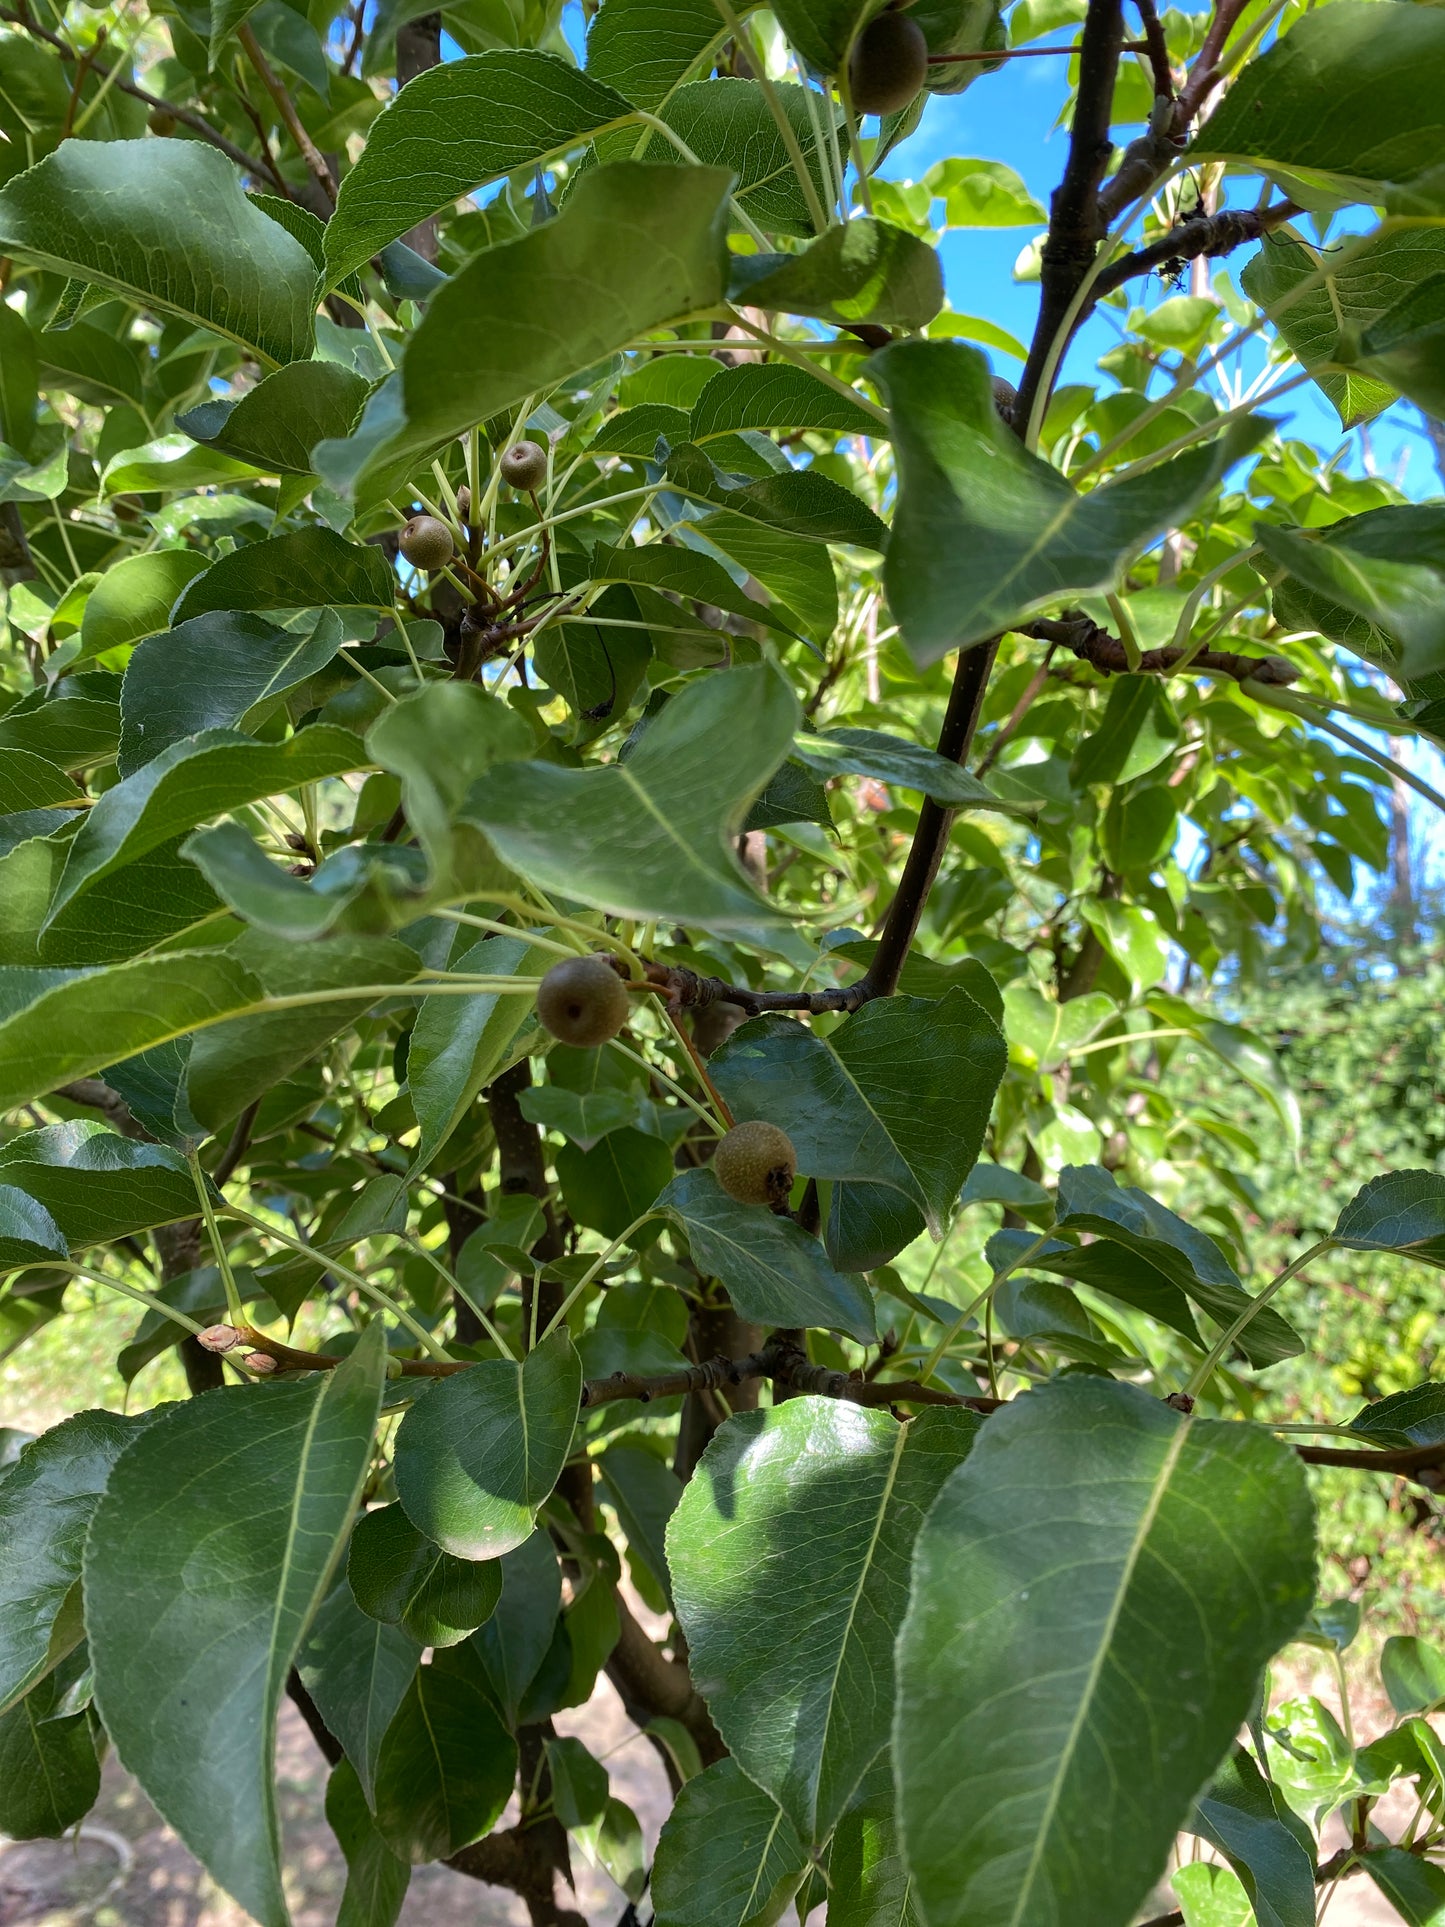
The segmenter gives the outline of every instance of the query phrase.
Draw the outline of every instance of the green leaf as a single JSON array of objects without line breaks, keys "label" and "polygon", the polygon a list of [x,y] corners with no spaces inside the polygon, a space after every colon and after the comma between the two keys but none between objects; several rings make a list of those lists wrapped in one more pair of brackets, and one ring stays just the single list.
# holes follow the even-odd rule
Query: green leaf
[{"label": "green leaf", "polygon": [[828,1856],[827,1927],[923,1927],[911,1878],[903,1862],[898,1838],[890,1756],[884,1752],[867,1775],[854,1801],[838,1822]]},{"label": "green leaf", "polygon": [[617,1516],[635,1566],[639,1560],[658,1586],[664,1598],[671,1602],[671,1582],[665,1547],[666,1528],[685,1490],[676,1473],[650,1450],[624,1440],[604,1451],[598,1464],[603,1491]]},{"label": "green leaf", "polygon": [[121,691],[122,730],[118,759],[119,773],[125,778],[181,738],[238,725],[251,710],[289,690],[327,666],[340,646],[343,628],[334,610],[320,609],[299,620],[295,629],[282,629],[253,615],[214,611],[147,639],[137,648],[127,664]]},{"label": "green leaf", "polygon": [[872,1299],[862,1278],[835,1271],[818,1242],[791,1220],[774,1216],[763,1207],[741,1204],[724,1193],[709,1169],[696,1169],[678,1174],[658,1199],[658,1209],[686,1233],[695,1263],[704,1275],[720,1278],[741,1318],[772,1326],[835,1328],[865,1343],[874,1338]]},{"label": "green leaf", "polygon": [[[1410,623],[1417,638],[1429,638],[1430,611],[1417,602],[1427,574],[1437,580],[1445,576],[1445,514],[1437,502],[1376,509],[1335,523],[1305,544],[1302,538],[1290,547],[1288,566],[1300,559],[1308,575],[1289,575],[1272,590],[1276,620],[1290,628],[1315,630],[1371,661],[1392,668],[1398,663],[1405,638],[1398,621]],[[1346,552],[1340,563],[1333,567],[1326,551],[1338,545]]]},{"label": "green leaf", "polygon": [[665,917],[724,933],[778,928],[782,918],[753,889],[730,846],[750,802],[788,752],[798,717],[797,699],[776,671],[761,665],[731,669],[686,686],[647,727],[624,763],[576,771],[538,762],[512,765],[484,776],[467,798],[466,815],[484,828],[504,860],[541,886],[616,914],[644,919]]},{"label": "green leaf", "polygon": [[698,442],[742,431],[796,431],[805,429],[878,438],[886,434],[886,426],[859,402],[855,404],[805,370],[781,362],[769,364],[746,363],[712,376],[692,407],[689,433],[681,438]]},{"label": "green leaf", "polygon": [[1069,774],[1077,786],[1127,783],[1155,768],[1169,756],[1180,738],[1180,724],[1158,677],[1128,674],[1111,679],[1104,711],[1097,728],[1084,737],[1074,755]]},{"label": "green leaf", "polygon": [[[605,0],[592,22],[587,41],[587,72],[593,77],[618,89],[640,108],[657,109],[705,52],[726,35],[726,27],[713,0]],[[742,0],[733,10],[740,17],[749,13],[754,0]]]},{"label": "green leaf", "polygon": [[212,329],[274,366],[311,356],[317,276],[306,250],[247,200],[231,162],[200,142],[144,140],[69,141],[0,189],[0,246],[48,269]]},{"label": "green leaf", "polygon": [[[899,1640],[895,1761],[905,1853],[930,1927],[982,1927],[1034,1918],[1069,1921],[1072,1927],[1119,1927],[1146,1898],[1196,1792],[1245,1720],[1262,1666],[1304,1619],[1314,1592],[1313,1517],[1303,1469],[1288,1448],[1250,1425],[1188,1421],[1132,1386],[1074,1377],[1024,1395],[989,1420],[967,1461],[949,1479],[917,1539],[911,1606]],[[1078,1857],[1082,1829],[1108,1838],[1108,1854]]]},{"label": "green leaf", "polygon": [[43,1205],[11,1184],[0,1181],[0,1265],[7,1269],[32,1264],[49,1256],[68,1254],[68,1244],[58,1225]]},{"label": "green leaf", "polygon": [[1007,1064],[1007,1048],[997,1025],[966,991],[955,987],[940,1001],[898,996],[871,1001],[824,1039],[793,1019],[763,1016],[743,1025],[713,1057],[710,1071],[739,1119],[767,1118],[791,1136],[802,1171],[813,1178],[884,1184],[902,1192],[922,1213],[937,1238],[982,1147],[994,1096]]},{"label": "green leaf", "polygon": [[[1395,306],[1402,296],[1441,270],[1445,240],[1437,229],[1423,228],[1381,235],[1371,246],[1348,256],[1336,267],[1329,252],[1318,255],[1293,235],[1277,232],[1266,237],[1259,252],[1247,263],[1239,278],[1244,293],[1273,316],[1285,296],[1292,297],[1274,325],[1306,369],[1351,359],[1361,335]],[[1335,408],[1344,428],[1371,420],[1396,399],[1394,388],[1359,369],[1334,367],[1315,374],[1318,385]],[[1321,273],[1323,277],[1308,292],[1294,296],[1301,283]]]},{"label": "green leaf", "polygon": [[1445,1383],[1429,1381],[1367,1404],[1350,1422],[1351,1431],[1365,1434],[1370,1440],[1383,1446],[1431,1445],[1445,1442]]},{"label": "green leaf", "polygon": [[398,1494],[412,1523],[444,1549],[462,1559],[492,1559],[521,1545],[531,1534],[537,1510],[553,1490],[570,1448],[581,1392],[580,1363],[565,1328],[541,1343],[519,1363],[494,1358],[439,1382],[408,1411],[396,1436],[395,1475]]},{"label": "green leaf", "polygon": [[1147,998],[1148,1009],[1166,1025],[1179,1025],[1204,1045],[1267,1102],[1287,1132],[1291,1149],[1297,1152],[1303,1135],[1300,1103],[1275,1052],[1250,1030],[1197,1012],[1181,998],[1153,989]]},{"label": "green leaf", "polygon": [[[944,306],[942,270],[936,250],[903,229],[865,216],[831,228],[795,256],[763,256],[750,263],[742,296],[748,306],[811,316],[845,326],[861,322],[913,331],[926,325]],[[875,436],[888,432],[881,425],[871,431]]]},{"label": "green leaf", "polygon": [[[1119,1185],[1111,1173],[1098,1166],[1069,1166],[1060,1175],[1057,1198],[1056,1229],[1087,1233],[1128,1251],[1225,1326],[1230,1325],[1251,1299],[1215,1241],[1136,1187]],[[1237,1341],[1253,1364],[1264,1366],[1301,1353],[1304,1344],[1281,1316],[1267,1306],[1255,1314]]]},{"label": "green leaf", "polygon": [[88,1714],[83,1711],[66,1715],[58,1710],[64,1682],[53,1674],[0,1718],[0,1831],[13,1840],[60,1837],[90,1811],[100,1791],[100,1764]]},{"label": "green leaf", "polygon": [[880,731],[842,727],[798,736],[793,753],[820,776],[861,775],[885,783],[922,792],[945,807],[984,809],[1009,814],[1032,813],[996,797],[983,783],[953,762],[924,747]]},{"label": "green leaf", "polygon": [[[941,1485],[971,1447],[980,1420],[965,1411],[930,1410],[905,1426],[885,1413],[818,1398],[798,1397],[770,1411],[736,1415],[716,1432],[671,1522],[667,1543],[679,1622],[687,1638],[693,1676],[733,1757],[753,1781],[774,1797],[804,1842],[824,1843],[889,1734],[892,1716],[894,1639],[903,1620],[914,1538]],[[746,1591],[733,1583],[739,1570],[750,1575]]]},{"label": "green leaf", "polygon": [[745,592],[717,559],[693,549],[655,545],[610,547],[600,544],[593,551],[590,570],[592,581],[631,584],[649,584],[689,600],[699,601],[792,635],[793,621],[785,621],[768,605]]},{"label": "green leaf", "polygon": [[1445,276],[1438,271],[1369,326],[1360,338],[1359,351],[1362,365],[1371,374],[1390,385],[1437,420],[1445,416],[1445,298]]},{"label": "green leaf", "polygon": [[1186,1927],[1254,1927],[1255,1918],[1247,1893],[1236,1873],[1229,1867],[1198,1861],[1181,1867],[1170,1877],[1170,1884],[1180,1902],[1180,1911]]},{"label": "green leaf", "polygon": [[210,611],[292,609],[339,605],[391,611],[397,582],[379,547],[348,542],[328,528],[313,526],[239,548],[219,559],[189,586],[172,611],[172,621],[178,625]]},{"label": "green leaf", "polygon": [[[735,174],[734,203],[767,232],[809,238],[815,233],[807,201],[766,96],[755,80],[718,76],[677,87],[658,114],[700,163],[729,169]],[[803,87],[784,83],[773,85],[773,99],[791,127],[821,203],[828,198],[815,133],[830,108],[816,93],[810,105]],[[677,166],[690,164],[660,135],[654,133],[644,149],[649,160]],[[598,144],[601,158],[628,153],[637,142],[630,129]]]},{"label": "green leaf", "polygon": [[724,170],[622,161],[581,174],[558,217],[476,257],[433,296],[406,348],[401,373],[404,420],[368,455],[358,486],[373,478],[388,484],[461,432],[592,366],[657,326],[715,307],[723,297],[727,197],[732,177]]},{"label": "green leaf", "polygon": [[77,784],[62,770],[49,760],[30,751],[9,748],[0,764],[0,810],[7,813],[83,802],[83,794]]},{"label": "green leaf", "polygon": [[1237,1745],[1194,1811],[1188,1826],[1228,1858],[1253,1909],[1252,1919],[1260,1927],[1314,1927],[1316,1900],[1313,1858],[1291,1828],[1296,1826],[1282,1800],[1277,1810],[1270,1788],[1251,1755]]},{"label": "green leaf", "polygon": [[517,1746],[501,1723],[488,1692],[481,1664],[468,1646],[440,1652],[432,1662],[420,1668],[384,1738],[377,1770],[375,1812],[377,1828],[394,1853],[418,1865],[454,1853],[491,1830],[506,1805],[517,1773]]},{"label": "green leaf", "polygon": [[164,549],[127,557],[110,568],[88,598],[81,626],[81,659],[89,658],[137,641],[167,627],[170,609],[190,581],[207,566],[204,558],[188,550]]},{"label": "green leaf", "polygon": [[619,1237],[653,1204],[673,1174],[673,1153],[668,1144],[658,1137],[626,1125],[603,1136],[593,1148],[585,1150],[571,1143],[556,1152],[555,1166],[567,1208],[574,1220],[611,1238]]},{"label": "green leaf", "polygon": [[1433,1171],[1398,1171],[1370,1180],[1342,1210],[1330,1237],[1347,1249],[1394,1251],[1428,1264],[1445,1266],[1445,1178]]},{"label": "green leaf", "polygon": [[[1259,523],[1255,535],[1268,558],[1287,571],[1308,598],[1311,614],[1322,605],[1332,614],[1337,607],[1365,621],[1370,636],[1389,638],[1388,666],[1403,680],[1421,679],[1445,667],[1445,621],[1441,614],[1442,577],[1427,561],[1405,561],[1357,552],[1343,534],[1326,543],[1300,531]],[[1291,600],[1288,588],[1282,598],[1276,589],[1276,612],[1282,615]]]},{"label": "green leaf", "polygon": [[747,1779],[734,1761],[726,1758],[685,1782],[663,1827],[653,1867],[652,1891],[657,1927],[775,1927],[805,1877],[809,1859],[791,1823],[769,1796]]},{"label": "green leaf", "polygon": [[1127,475],[1081,495],[1054,469],[1029,452],[997,415],[987,361],[974,349],[952,342],[895,343],[870,362],[890,400],[899,465],[899,497],[884,574],[890,602],[915,661],[929,664],[954,648],[973,645],[1062,597],[1110,591],[1129,560],[1164,530],[1182,524],[1199,501],[1267,431],[1260,420],[1236,425],[1217,440],[1132,477]]},{"label": "green leaf", "polygon": [[516,1726],[523,1700],[543,1664],[551,1647],[561,1606],[561,1578],[556,1553],[545,1529],[539,1529],[498,1561],[502,1582],[501,1598],[491,1616],[474,1635],[471,1643],[483,1665],[495,1697],[509,1725]]},{"label": "green leaf", "polygon": [[1175,791],[1165,783],[1152,783],[1116,790],[1109,803],[1103,823],[1103,848],[1106,862],[1115,872],[1135,878],[1146,877],[1171,851],[1178,835],[1178,810]]},{"label": "green leaf", "polygon": [[635,112],[627,99],[592,75],[581,73],[554,54],[524,48],[487,52],[434,67],[411,80],[372,125],[362,157],[344,178],[325,235],[328,286],[333,286],[387,243],[492,180],[539,163],[590,140]]},{"label": "green leaf", "polygon": [[6,1714],[76,1645],[84,1633],[79,1614],[67,1610],[67,1600],[79,1583],[86,1530],[118,1456],[152,1416],[128,1418],[104,1411],[86,1411],[73,1416],[30,1442],[0,1480],[0,1638],[0,1715]]},{"label": "green leaf", "polygon": [[871,509],[849,490],[813,469],[791,469],[735,485],[735,478],[725,474],[703,450],[686,445],[670,454],[665,475],[680,491],[698,501],[715,503],[737,514],[811,541],[881,550],[887,545],[887,529]]},{"label": "green leaf", "polygon": [[1399,1847],[1373,1851],[1364,1862],[1373,1881],[1407,1927],[1441,1927],[1445,1922],[1445,1870]]},{"label": "green leaf", "polygon": [[0,719],[0,749],[23,748],[70,769],[108,758],[113,753],[119,734],[119,678],[104,673],[90,672],[63,677],[54,692],[36,690],[21,698]]},{"label": "green leaf", "polygon": [[403,1627],[421,1646],[442,1647],[456,1645],[489,1617],[501,1593],[501,1574],[495,1561],[480,1563],[455,1558],[424,1538],[396,1503],[365,1512],[353,1532],[348,1559],[348,1580],[359,1607],[371,1618]]},{"label": "green leaf", "polygon": [[1393,1709],[1401,1715],[1435,1710],[1445,1699],[1445,1652],[1416,1636],[1395,1636],[1385,1640],[1380,1657],[1381,1680]]},{"label": "green leaf", "polygon": [[281,743],[262,743],[231,730],[211,730],[177,742],[99,798],[72,844],[47,922],[52,922],[64,906],[112,873],[204,820],[289,788],[358,767],[366,755],[359,739],[349,731],[318,723]]},{"label": "green leaf", "polygon": [[1378,200],[1378,183],[1409,180],[1437,158],[1438,102],[1445,83],[1445,18],[1411,8],[1380,14],[1362,0],[1340,0],[1328,9],[1299,19],[1266,53],[1248,64],[1192,143],[1192,158],[1247,160],[1300,176],[1310,185],[1355,198]]},{"label": "green leaf", "polygon": [[266,1927],[286,1927],[272,1763],[278,1705],[307,1624],[325,1593],[368,1470],[384,1375],[384,1331],[377,1321],[338,1369],[306,1382],[226,1388],[164,1411],[121,1456],[91,1526],[85,1561],[86,1614],[100,1712],[119,1753],[149,1797],[225,1890]]},{"label": "green leaf", "polygon": [[144,958],[101,971],[3,970],[0,980],[0,1107],[12,1108],[73,1079],[152,1048],[201,1025],[209,1024],[264,1001],[261,983],[224,954],[211,952]]},{"label": "green leaf", "polygon": [[157,438],[136,448],[123,451],[106,464],[102,479],[103,492],[110,498],[123,493],[154,491],[172,492],[249,481],[256,476],[250,465],[214,450],[193,445],[186,437],[176,434]]},{"label": "green leaf", "polygon": [[347,1863],[347,1879],[337,1918],[337,1927],[395,1927],[410,1880],[410,1864],[392,1852],[374,1822],[358,1775],[348,1759],[333,1768],[326,1787],[325,1814]]},{"label": "green leaf", "polygon": [[230,1120],[311,1056],[331,1037],[354,1024],[371,1004],[413,979],[421,967],[416,953],[397,940],[339,937],[298,945],[272,939],[260,932],[249,932],[232,945],[230,953],[264,989],[262,998],[236,1021],[220,1023],[197,1038],[191,1052],[187,1083],[187,1097],[196,1118],[212,1129]]},{"label": "green leaf", "polygon": [[943,198],[945,225],[952,228],[971,227],[1047,226],[1048,213],[1029,193],[1023,180],[1015,171],[1001,163],[962,157],[951,157],[929,170],[928,185]]},{"label": "green leaf", "polygon": [[72,1248],[108,1243],[127,1235],[197,1215],[197,1200],[186,1160],[170,1147],[126,1139],[89,1119],[47,1126],[12,1136],[0,1149],[0,1185],[17,1187],[50,1216]]},{"label": "green leaf", "polygon": [[12,447],[24,460],[32,459],[37,410],[39,365],[36,338],[24,316],[15,308],[4,306],[0,318],[0,440]]},{"label": "green leaf", "polygon": [[[427,1167],[468,1111],[474,1099],[502,1065],[533,1009],[532,994],[481,993],[474,997],[436,996],[422,1000],[411,1035],[407,1064],[407,1081],[419,1130],[412,1169]],[[515,975],[526,984],[540,978],[554,957],[531,947],[525,937],[486,937],[454,962],[454,969],[488,975]]]},{"label": "green leaf", "polygon": [[411,1684],[421,1658],[421,1647],[398,1626],[384,1624],[362,1613],[344,1576],[337,1582],[318,1608],[296,1662],[301,1681],[315,1702],[328,1729],[343,1746],[368,1801],[373,1797],[375,1767],[385,1732]]},{"label": "green leaf", "polygon": [[804,60],[821,73],[834,76],[844,67],[854,35],[872,10],[869,0],[777,0],[774,12],[788,39]]},{"label": "green leaf", "polygon": [[194,439],[268,473],[306,475],[311,471],[310,451],[320,440],[348,436],[366,399],[370,385],[357,374],[333,361],[296,362],[271,374],[235,401],[213,400],[177,417],[177,425]]},{"label": "green leaf", "polygon": [[838,592],[832,556],[824,545],[727,509],[697,518],[692,525],[698,535],[747,576],[760,583],[803,635],[821,645],[828,643],[838,623]]}]

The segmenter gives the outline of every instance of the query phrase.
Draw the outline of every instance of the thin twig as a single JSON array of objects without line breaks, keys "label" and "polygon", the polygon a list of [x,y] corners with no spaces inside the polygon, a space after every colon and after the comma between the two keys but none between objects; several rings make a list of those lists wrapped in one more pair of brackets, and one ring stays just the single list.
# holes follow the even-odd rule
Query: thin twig
[{"label": "thin twig", "polygon": [[[1172,645],[1142,652],[1131,668],[1138,673],[1169,674],[1177,667],[1229,677],[1238,683],[1252,682],[1268,687],[1282,688],[1298,680],[1301,671],[1282,656],[1262,657]],[[1079,611],[1070,611],[1060,617],[1040,619],[1020,627],[1018,632],[1065,648],[1106,675],[1129,672],[1131,664],[1123,642]]]},{"label": "thin twig", "polygon": [[1214,215],[1185,219],[1158,240],[1119,258],[1101,270],[1095,280],[1091,298],[1096,301],[1130,279],[1146,274],[1173,261],[1187,261],[1198,257],[1217,258],[1246,243],[1257,240],[1302,212],[1298,204],[1286,199],[1265,210],[1226,209]]},{"label": "thin twig", "polygon": [[310,138],[285,87],[267,61],[249,23],[242,23],[237,32],[238,40],[274,103],[305,162],[331,204],[335,206],[337,195],[336,185],[325,160]]}]

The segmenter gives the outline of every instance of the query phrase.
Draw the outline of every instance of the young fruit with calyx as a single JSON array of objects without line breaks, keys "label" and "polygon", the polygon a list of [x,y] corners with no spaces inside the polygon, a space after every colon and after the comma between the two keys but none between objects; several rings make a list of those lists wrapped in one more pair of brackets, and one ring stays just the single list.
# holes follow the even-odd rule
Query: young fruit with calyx
[{"label": "young fruit with calyx", "polygon": [[411,518],[406,524],[399,539],[399,548],[405,559],[416,567],[434,570],[446,566],[454,556],[455,544],[451,531],[437,517],[421,514]]},{"label": "young fruit with calyx", "polygon": [[905,13],[890,9],[876,16],[863,29],[854,44],[848,63],[849,88],[854,108],[860,114],[894,114],[909,106],[927,82],[928,47],[922,28]]},{"label": "young fruit with calyx", "polygon": [[522,492],[535,493],[544,483],[547,473],[547,458],[545,450],[536,443],[528,440],[521,440],[508,447],[500,458],[500,471],[502,479],[507,485]]},{"label": "young fruit with calyx", "polygon": [[785,1206],[797,1171],[797,1156],[790,1137],[778,1127],[761,1119],[736,1124],[717,1144],[712,1169],[723,1189],[738,1202],[776,1207]]},{"label": "young fruit with calyx", "polygon": [[537,1015],[543,1026],[563,1043],[582,1048],[596,1047],[616,1036],[628,1020],[631,1005],[622,980],[607,958],[596,954],[567,959],[551,967],[540,980],[537,996]]}]

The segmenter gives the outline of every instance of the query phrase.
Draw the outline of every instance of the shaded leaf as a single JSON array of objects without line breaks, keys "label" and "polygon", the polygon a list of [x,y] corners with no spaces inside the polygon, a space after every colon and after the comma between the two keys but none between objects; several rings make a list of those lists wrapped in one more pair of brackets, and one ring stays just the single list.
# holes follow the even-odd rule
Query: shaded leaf
[{"label": "shaded leaf", "polygon": [[309,608],[331,604],[391,610],[397,582],[379,547],[348,542],[328,528],[313,526],[242,547],[220,558],[188,587],[171,613],[177,626],[210,611]]},{"label": "shaded leaf", "polygon": [[[750,262],[742,295],[747,305],[811,316],[844,325],[860,322],[911,330],[923,327],[944,307],[943,275],[936,250],[903,229],[864,216],[831,228],[795,256],[761,256]],[[880,425],[871,433],[887,433]]]},{"label": "shaded leaf", "polygon": [[769,1796],[745,1777],[734,1761],[726,1758],[685,1782],[663,1827],[653,1867],[652,1894],[658,1927],[774,1927],[804,1879],[809,1860],[793,1826]]},{"label": "shaded leaf", "polygon": [[88,1714],[83,1711],[67,1714],[58,1710],[64,1681],[52,1673],[0,1718],[0,1830],[11,1839],[59,1838],[91,1809],[100,1790],[100,1764]]},{"label": "shaded leaf", "polygon": [[1398,1171],[1370,1180],[1342,1210],[1331,1235],[1334,1241],[1349,1249],[1394,1251],[1426,1263],[1445,1266],[1445,1177],[1432,1171]]},{"label": "shaded leaf", "polygon": [[197,1205],[194,1184],[184,1158],[168,1147],[125,1138],[86,1118],[16,1134],[0,1147],[0,1184],[20,1189],[49,1215],[72,1247],[109,1243],[126,1235],[196,1215]]},{"label": "shaded leaf", "polygon": [[497,1074],[534,1007],[530,985],[544,973],[553,956],[532,948],[524,936],[485,938],[454,961],[455,969],[484,975],[517,975],[528,994],[481,993],[474,997],[436,996],[421,1001],[411,1035],[407,1064],[407,1081],[419,1130],[412,1168],[423,1169],[443,1146],[482,1088]]},{"label": "shaded leaf", "polygon": [[356,1771],[348,1759],[334,1767],[326,1785],[325,1814],[347,1863],[347,1879],[337,1918],[337,1927],[392,1927],[400,1912],[410,1878],[410,1864],[393,1853],[374,1822]]},{"label": "shaded leaf", "polygon": [[311,470],[310,451],[320,440],[348,435],[365,401],[369,384],[347,367],[328,361],[299,361],[268,376],[235,401],[210,401],[176,418],[178,426],[194,439],[268,473],[306,475]]},{"label": "shaded leaf", "polygon": [[399,1626],[385,1624],[362,1613],[344,1576],[339,1579],[318,1608],[296,1662],[303,1685],[316,1704],[327,1727],[344,1748],[367,1800],[373,1797],[375,1767],[384,1734],[410,1686],[421,1658],[421,1647]]},{"label": "shaded leaf", "polygon": [[553,1641],[561,1606],[561,1577],[556,1553],[545,1529],[539,1529],[498,1560],[502,1583],[501,1596],[491,1616],[473,1636],[471,1644],[482,1663],[494,1695],[509,1724],[516,1726],[524,1697],[542,1667]]},{"label": "shaded leaf", "polygon": [[375,1811],[377,1829],[394,1853],[418,1865],[454,1853],[491,1830],[507,1803],[517,1771],[517,1746],[502,1725],[488,1693],[481,1665],[468,1646],[442,1652],[419,1669],[383,1741],[377,1769]]}]

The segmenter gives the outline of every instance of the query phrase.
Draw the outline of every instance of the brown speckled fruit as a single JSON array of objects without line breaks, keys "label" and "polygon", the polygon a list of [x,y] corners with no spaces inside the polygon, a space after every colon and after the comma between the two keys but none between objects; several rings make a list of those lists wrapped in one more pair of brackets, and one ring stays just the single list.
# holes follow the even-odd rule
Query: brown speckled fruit
[{"label": "brown speckled fruit", "polygon": [[471,518],[471,489],[464,483],[457,491],[457,510],[458,518],[463,526],[469,526]]},{"label": "brown speckled fruit", "polygon": [[747,1204],[785,1206],[797,1169],[796,1153],[790,1138],[779,1127],[759,1119],[736,1125],[719,1141],[712,1164],[719,1183],[734,1199]]},{"label": "brown speckled fruit", "polygon": [[537,1014],[544,1027],[564,1043],[581,1048],[597,1047],[618,1034],[628,1019],[630,1004],[622,980],[604,956],[594,955],[565,960],[551,967],[540,980],[537,997]]},{"label": "brown speckled fruit", "polygon": [[910,105],[925,84],[928,68],[928,50],[923,30],[906,13],[888,10],[871,19],[856,40],[847,66],[853,106],[859,114],[895,114]]},{"label": "brown speckled fruit", "polygon": [[995,410],[1006,424],[1012,425],[1014,407],[1017,401],[1017,390],[1013,384],[1001,377],[992,377],[992,391]]},{"label": "brown speckled fruit", "polygon": [[500,470],[503,481],[509,486],[520,491],[534,492],[545,482],[547,471],[547,459],[545,451],[535,442],[522,440],[508,447],[500,458]]},{"label": "brown speckled fruit", "polygon": [[399,549],[406,560],[419,568],[438,569],[450,562],[455,552],[453,536],[445,524],[435,517],[423,514],[412,517],[406,524],[399,539]]}]

